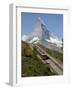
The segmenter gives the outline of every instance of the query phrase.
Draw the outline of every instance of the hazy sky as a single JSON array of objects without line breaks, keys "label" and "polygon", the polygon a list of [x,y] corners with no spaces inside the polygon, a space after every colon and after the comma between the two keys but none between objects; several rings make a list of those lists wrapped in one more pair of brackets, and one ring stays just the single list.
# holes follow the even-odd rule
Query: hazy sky
[{"label": "hazy sky", "polygon": [[21,15],[21,36],[26,35],[27,35],[34,30],[33,29],[33,28],[38,18],[40,17],[45,24],[47,28],[49,31],[54,33],[54,35],[58,36],[60,38],[64,37],[63,36],[63,14],[46,14],[40,13],[42,14],[38,13],[28,13],[22,12]]}]

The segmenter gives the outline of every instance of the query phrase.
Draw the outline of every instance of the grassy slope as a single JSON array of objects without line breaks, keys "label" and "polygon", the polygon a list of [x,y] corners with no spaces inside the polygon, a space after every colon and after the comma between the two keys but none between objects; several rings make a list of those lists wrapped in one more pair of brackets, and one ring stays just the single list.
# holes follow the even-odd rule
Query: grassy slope
[{"label": "grassy slope", "polygon": [[49,66],[47,64],[43,64],[41,61],[41,60],[38,59],[36,55],[37,52],[36,51],[34,47],[33,51],[26,42],[22,42],[22,66],[21,64],[22,68],[22,76],[42,76],[53,75],[53,73],[51,73]]},{"label": "grassy slope", "polygon": [[63,53],[61,53],[57,51],[46,48],[43,46],[39,44],[40,47],[42,48],[49,54],[53,57],[61,64],[63,64]]}]

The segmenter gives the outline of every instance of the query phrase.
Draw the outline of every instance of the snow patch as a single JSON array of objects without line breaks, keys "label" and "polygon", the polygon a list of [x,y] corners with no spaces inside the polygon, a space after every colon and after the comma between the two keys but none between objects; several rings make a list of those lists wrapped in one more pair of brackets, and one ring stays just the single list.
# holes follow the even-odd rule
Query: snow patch
[{"label": "snow patch", "polygon": [[39,39],[38,37],[34,37],[33,39],[28,42],[31,43],[36,43],[40,40]]},{"label": "snow patch", "polygon": [[27,35],[23,35],[22,38],[23,41],[25,41],[29,38],[28,37]]}]

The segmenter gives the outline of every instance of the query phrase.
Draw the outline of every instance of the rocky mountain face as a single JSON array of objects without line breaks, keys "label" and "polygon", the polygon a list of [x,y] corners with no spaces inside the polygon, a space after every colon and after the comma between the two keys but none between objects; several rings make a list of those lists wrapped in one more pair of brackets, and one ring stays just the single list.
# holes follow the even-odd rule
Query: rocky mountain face
[{"label": "rocky mountain face", "polygon": [[33,29],[33,30],[29,35],[26,41],[30,43],[35,43],[33,44],[38,43],[39,43],[45,46],[46,47],[50,48],[51,49],[60,49],[62,46],[62,41],[57,38],[59,37],[57,37],[47,29],[46,25],[44,23],[41,19],[42,18],[38,18],[38,19]]},{"label": "rocky mountain face", "polygon": [[39,17],[34,27],[33,31],[30,35],[29,37],[33,37],[31,38],[36,37],[37,37],[41,40],[45,40],[45,38],[49,39],[50,38],[50,34],[46,27],[45,26],[43,22]]}]

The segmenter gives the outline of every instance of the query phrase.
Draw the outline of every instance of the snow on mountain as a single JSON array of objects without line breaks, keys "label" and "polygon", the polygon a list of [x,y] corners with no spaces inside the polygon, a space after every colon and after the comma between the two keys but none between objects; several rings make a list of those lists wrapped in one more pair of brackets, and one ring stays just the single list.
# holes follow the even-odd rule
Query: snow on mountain
[{"label": "snow on mountain", "polygon": [[46,39],[45,40],[50,43],[56,44],[58,48],[59,47],[62,47],[62,41],[58,40],[59,39],[55,39],[51,37],[50,36],[50,40]]},{"label": "snow on mountain", "polygon": [[32,33],[28,36],[33,37],[37,37],[41,40],[45,40],[43,39],[48,38],[49,40],[50,34],[50,33],[45,26],[44,22],[39,18],[38,19],[34,27],[33,32],[30,32]]},{"label": "snow on mountain", "polygon": [[39,17],[33,29],[33,30],[28,36],[24,35],[22,38],[23,41],[26,41],[30,43],[41,43],[41,44],[54,49],[55,48],[56,50],[58,46],[58,48],[62,47],[62,41],[57,38],[59,37],[56,36],[48,30],[45,24],[41,19],[40,17]]},{"label": "snow on mountain", "polygon": [[61,48],[62,44],[62,41],[59,40],[58,37],[57,37],[52,33],[48,30],[45,24],[41,19],[40,17],[39,17],[34,27],[33,31],[30,35],[30,37],[33,37],[31,41],[30,39],[31,44],[33,40],[34,43],[34,39],[37,43],[37,39],[39,42],[39,38],[41,40],[44,40],[51,43],[55,44],[59,47],[60,46]]},{"label": "snow on mountain", "polygon": [[22,41],[27,41],[28,37],[27,35],[23,35],[22,37]]},{"label": "snow on mountain", "polygon": [[34,37],[33,39],[28,42],[31,43],[36,43],[40,40],[39,39],[38,37]]}]

